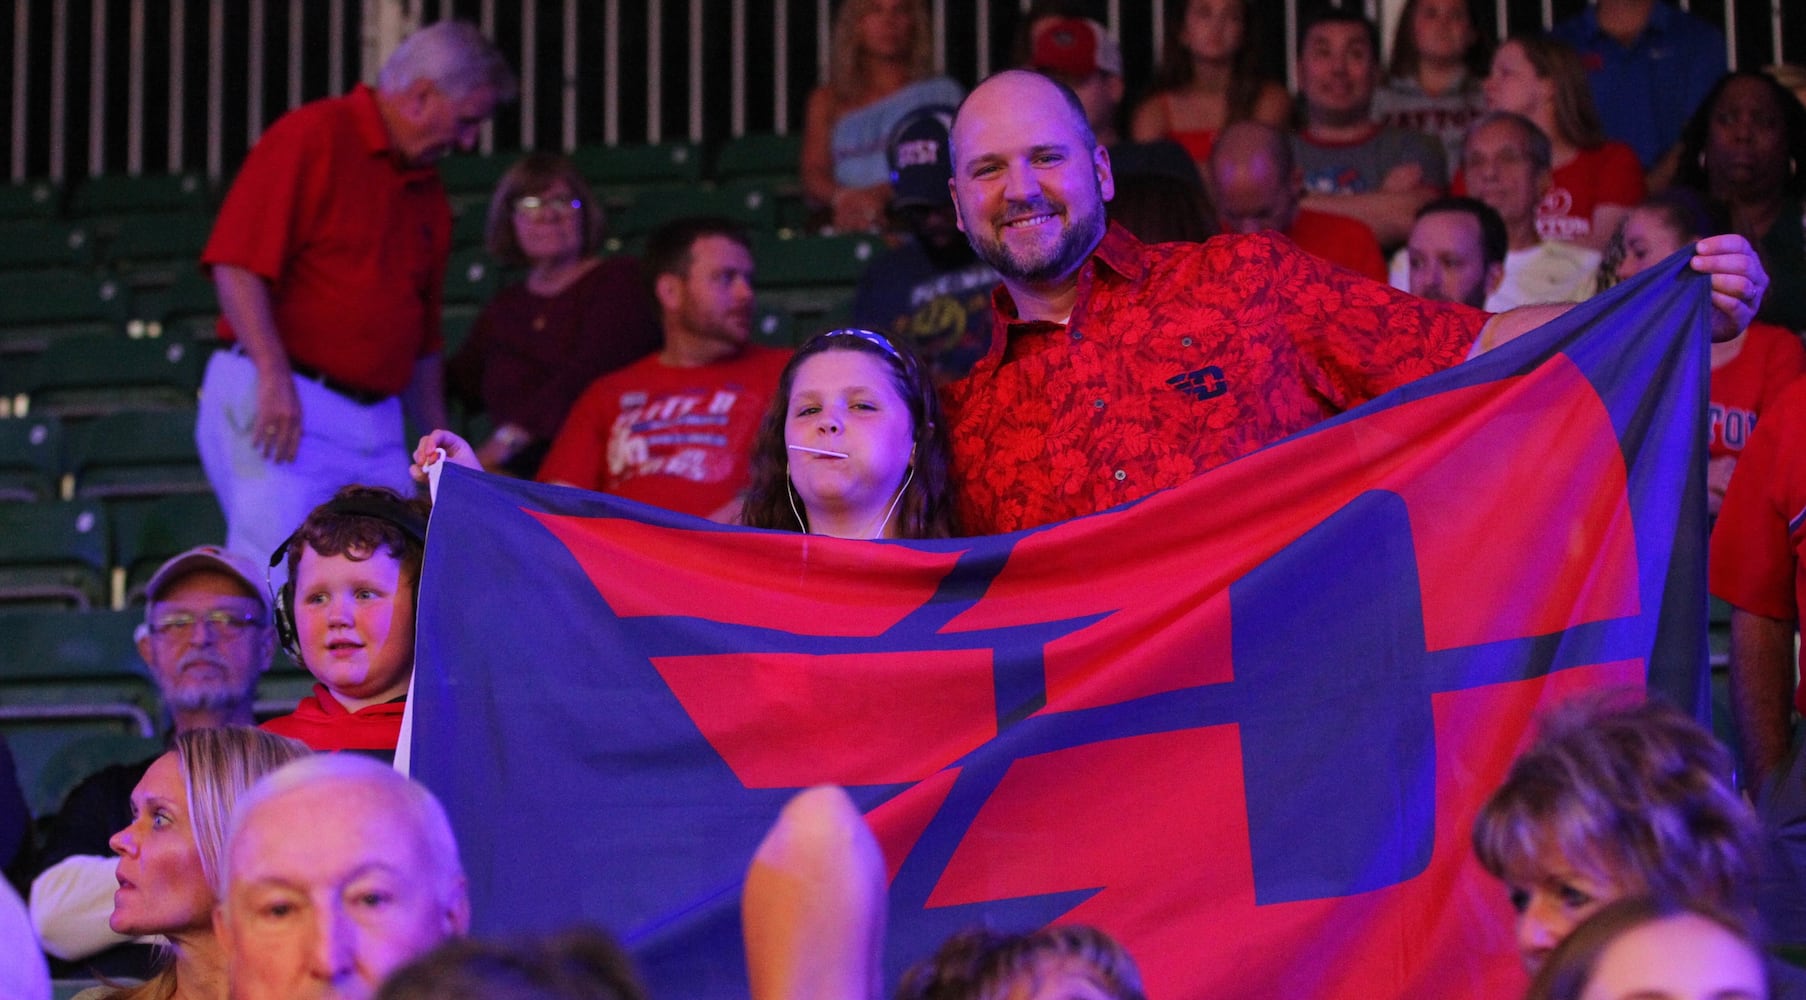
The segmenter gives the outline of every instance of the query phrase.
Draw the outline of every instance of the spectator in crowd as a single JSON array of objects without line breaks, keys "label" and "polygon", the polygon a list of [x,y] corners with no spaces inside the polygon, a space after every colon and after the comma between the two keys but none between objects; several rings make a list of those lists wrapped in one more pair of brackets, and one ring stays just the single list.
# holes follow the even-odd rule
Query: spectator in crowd
[{"label": "spectator in crowd", "polygon": [[1741,71],[1726,77],[1713,88],[1683,133],[1682,156],[1675,183],[1705,195],[1721,231],[1742,234],[1755,246],[1775,282],[1758,318],[1798,332],[1806,330],[1806,108],[1790,91],[1765,74]]},{"label": "spectator in crowd", "polygon": [[1083,104],[1089,125],[1111,156],[1113,170],[1119,179],[1129,175],[1151,174],[1171,177],[1202,193],[1198,166],[1184,147],[1166,137],[1125,142],[1118,126],[1124,92],[1123,65],[1120,47],[1101,23],[1089,18],[1040,18],[1034,29],[1032,56],[1029,67],[1044,73],[1072,89]]},{"label": "spectator in crowd", "polygon": [[950,78],[933,75],[929,17],[925,0],[846,0],[835,15],[830,46],[828,78],[808,96],[802,139],[802,179],[806,200],[824,213],[830,225],[839,230],[869,230],[881,227],[890,196],[885,146],[900,121],[912,111],[927,106],[958,104],[964,91]]},{"label": "spectator in crowd", "polygon": [[1644,178],[1633,150],[1624,143],[1606,139],[1584,79],[1580,57],[1563,43],[1543,35],[1510,38],[1495,53],[1484,86],[1489,110],[1515,113],[1529,119],[1547,136],[1552,148],[1552,183],[1537,208],[1536,227],[1541,240],[1570,242],[1596,250],[1603,247],[1630,208],[1645,196]]},{"label": "spectator in crowd", "polygon": [[952,108],[928,108],[914,113],[901,123],[890,144],[892,214],[902,220],[911,238],[871,262],[861,276],[851,309],[852,323],[913,345],[940,382],[964,375],[988,347],[991,331],[989,292],[997,277],[989,265],[979,260],[957,228],[948,182],[951,176],[946,140],[952,116]]},{"label": "spectator in crowd", "polygon": [[429,506],[425,500],[407,499],[385,488],[349,486],[314,510],[271,559],[285,559],[292,569],[276,606],[282,641],[289,652],[315,679],[312,694],[301,701],[294,713],[267,721],[265,729],[297,739],[316,750],[357,750],[391,760],[397,747],[414,660],[415,612]]},{"label": "spectator in crowd", "polygon": [[[578,486],[724,522],[736,521],[747,480],[749,446],[789,352],[751,344],[754,263],[748,238],[740,226],[724,219],[694,218],[672,222],[649,238],[644,256],[660,309],[664,341],[662,351],[594,381],[572,409],[539,473],[542,481]],[[463,450],[455,446],[446,449],[454,461]]]},{"label": "spectator in crowd", "polygon": [[[845,791],[835,786],[819,786],[794,795],[755,852],[743,888],[742,919],[752,1000],[803,1000],[816,997],[877,998],[885,929],[886,891],[883,856],[869,826]],[[950,937],[936,953],[907,969],[893,996],[899,1000],[992,1000],[1021,997],[1082,997],[1091,1000],[1144,1000],[1140,972],[1131,957],[1106,933],[1083,925],[1060,925],[1024,933],[972,930]]]},{"label": "spectator in crowd", "polygon": [[[1014,70],[997,74],[976,88],[960,108],[951,134],[956,208],[967,238],[1003,279],[992,300],[997,325],[989,354],[946,392],[958,517],[967,533],[1007,532],[1101,511],[1181,482],[1394,387],[1501,343],[1560,315],[1564,307],[1533,307],[1492,317],[1459,305],[1425,302],[1325,264],[1276,237],[1219,237],[1202,244],[1144,245],[1104,220],[1114,184],[1107,155],[1094,141],[1075,95],[1044,75]],[[1745,240],[1732,236],[1702,241],[1690,266],[1711,276],[1715,336],[1723,339],[1749,323],[1768,280]],[[1280,367],[1265,359],[1283,355],[1294,360]],[[1328,399],[1307,385],[1333,387]]]},{"label": "spectator in crowd", "polygon": [[1597,998],[1685,998],[1701,1000],[1767,1000],[1771,992],[1761,952],[1749,931],[1735,920],[1706,907],[1639,897],[1617,901],[1582,923],[1556,951],[1527,994],[1525,1000],[1593,1000]]},{"label": "spectator in crowd", "polygon": [[1285,134],[1269,125],[1250,121],[1233,124],[1222,131],[1210,157],[1207,174],[1212,201],[1223,232],[1247,234],[1270,230],[1284,234],[1305,251],[1373,279],[1385,280],[1385,263],[1372,230],[1360,219],[1302,206],[1303,178],[1293,159],[1292,147]]},{"label": "spectator in crowd", "polygon": [[486,470],[532,479],[572,404],[592,381],[659,348],[658,318],[639,262],[630,256],[595,257],[605,233],[602,205],[568,157],[533,152],[513,165],[500,181],[489,206],[486,240],[489,253],[507,267],[529,269],[525,281],[502,289],[483,309],[466,344],[447,364],[448,389],[473,410],[486,412],[494,429],[476,451]]},{"label": "spectator in crowd", "polygon": [[1031,0],[1018,18],[1011,37],[1010,65],[1019,68],[1033,68],[1032,49],[1035,36],[1047,21],[1056,19],[1081,18],[1097,19],[1105,15],[1105,5],[1099,0]]},{"label": "spectator in crowd", "polygon": [[[1737,461],[1759,419],[1790,382],[1806,371],[1806,349],[1794,332],[1759,320],[1732,340],[1712,344],[1709,397],[1708,512],[1716,517]],[[1715,229],[1698,196],[1686,188],[1673,188],[1651,197],[1631,212],[1621,227],[1601,273],[1605,286],[1635,276],[1669,255]]]},{"label": "spectator in crowd", "polygon": [[[252,726],[257,682],[270,666],[276,643],[269,593],[258,566],[234,551],[207,544],[185,551],[164,562],[147,582],[145,620],[136,630],[137,649],[167,709],[174,735],[218,726]],[[159,755],[151,754],[142,760],[108,766],[80,781],[46,825],[40,872],[31,885],[30,904],[34,924],[48,954],[111,975],[142,977],[148,967],[148,952],[108,927],[116,884],[109,840],[114,833],[133,822],[131,794]]]},{"label": "spectator in crowd", "polygon": [[448,939],[466,934],[470,923],[467,886],[455,838],[442,806],[428,789],[375,761],[353,754],[323,754],[295,762],[266,776],[239,801],[227,842],[215,926],[225,950],[233,1000],[286,1000],[295,996],[368,1000],[390,973]]},{"label": "spectator in crowd", "polygon": [[1806,66],[1795,64],[1779,64],[1764,67],[1763,71],[1793,93],[1797,99],[1806,104]]},{"label": "spectator in crowd", "polygon": [[1154,173],[1117,175],[1115,197],[1107,204],[1107,217],[1110,222],[1119,225],[1145,243],[1176,242],[1201,242],[1220,232],[1216,215],[1203,191],[1167,175]]},{"label": "spectator in crowd", "polygon": [[742,923],[751,1000],[807,1000],[816,996],[874,1000],[883,995],[881,980],[887,901],[885,861],[875,837],[856,805],[841,787],[824,784],[793,795],[755,851],[742,888]]},{"label": "spectator in crowd", "polygon": [[1806,944],[1806,808],[1806,762],[1797,715],[1806,715],[1806,693],[1796,684],[1795,641],[1802,608],[1806,608],[1806,528],[1798,517],[1806,502],[1806,381],[1796,378],[1763,414],[1738,460],[1712,534],[1708,561],[1709,591],[1732,606],[1729,667],[1731,702],[1741,744],[1744,784],[1752,794],[1770,844],[1771,860],[1758,901],[1770,934],[1782,944]]},{"label": "spectator in crowd", "polygon": [[1414,295],[1430,300],[1457,302],[1481,309],[1503,280],[1508,241],[1505,223],[1498,213],[1484,202],[1468,196],[1449,196],[1433,201],[1420,210],[1403,255],[1408,265],[1404,287]]},{"label": "spectator in crowd", "polygon": [[1448,165],[1461,163],[1461,143],[1470,124],[1485,110],[1481,82],[1487,73],[1488,45],[1484,42],[1469,0],[1407,0],[1396,28],[1386,80],[1376,92],[1372,114],[1380,123],[1421,132],[1441,141]]},{"label": "spectator in crowd", "polygon": [[1255,120],[1280,129],[1288,126],[1292,104],[1282,85],[1262,74],[1257,48],[1250,36],[1251,9],[1248,0],[1176,0],[1167,4],[1162,48],[1152,90],[1135,109],[1130,128],[1131,138],[1142,143],[1165,139],[1181,144],[1203,172],[1219,130],[1238,121]]},{"label": "spectator in crowd", "polygon": [[1754,880],[1762,859],[1760,833],[1754,814],[1731,784],[1731,757],[1707,730],[1679,710],[1659,701],[1627,701],[1642,694],[1625,691],[1623,698],[1585,697],[1557,707],[1542,718],[1535,741],[1513,763],[1502,784],[1480,808],[1471,838],[1484,870],[1504,882],[1517,917],[1517,945],[1525,968],[1534,976],[1580,921],[1617,899],[1649,893],[1753,921]]},{"label": "spectator in crowd", "polygon": [[[50,1000],[52,995],[49,970],[25,903],[7,878],[0,878],[0,996],[16,997],[20,1000]],[[0,868],[29,863],[28,841],[31,828],[31,815],[19,783],[12,754],[4,735],[0,735]]]},{"label": "spectator in crowd", "polygon": [[1541,239],[1537,226],[1538,207],[1551,187],[1551,148],[1548,138],[1530,120],[1510,112],[1491,112],[1474,124],[1464,150],[1467,187],[1474,196],[1497,211],[1506,224],[1509,251],[1505,261],[1503,282],[1487,300],[1486,308],[1494,312],[1528,304],[1578,302],[1590,297],[1596,288],[1600,254],[1575,244]]},{"label": "spectator in crowd", "polygon": [[932,377],[910,351],[874,331],[842,328],[819,335],[797,350],[783,370],[753,446],[751,480],[740,522],[746,525],[847,538],[943,538],[955,535],[948,471],[946,426]]},{"label": "spectator in crowd", "polygon": [[498,52],[471,25],[443,20],[414,33],[387,59],[374,88],[361,84],[346,96],[318,101],[291,112],[266,130],[235,177],[202,258],[218,290],[226,349],[212,355],[203,384],[196,436],[203,463],[227,519],[227,547],[260,560],[316,506],[351,481],[406,489],[403,408],[421,427],[445,424],[438,312],[450,242],[450,213],[434,164],[453,148],[469,148],[496,106],[516,95],[516,78]]},{"label": "spectator in crowd", "polygon": [[905,972],[894,997],[898,1000],[992,1000],[999,997],[1085,997],[1091,1000],[1145,1000],[1139,969],[1126,951],[1104,931],[1084,925],[1052,925],[1031,932],[1011,933],[983,930],[966,931],[949,938],[935,953]]},{"label": "spectator in crowd", "polygon": [[0,869],[11,869],[18,864],[28,863],[32,856],[30,840],[32,817],[18,778],[18,774],[10,746],[4,734],[0,734]]},{"label": "spectator in crowd", "polygon": [[513,945],[462,939],[448,940],[387,977],[376,1000],[647,1000],[629,956],[610,936],[600,930],[580,929]]},{"label": "spectator in crowd", "polygon": [[1421,133],[1374,122],[1373,101],[1379,73],[1379,35],[1374,25],[1352,9],[1324,7],[1308,17],[1298,38],[1298,64],[1303,126],[1292,138],[1294,157],[1303,173],[1306,207],[1354,218],[1366,223],[1384,247],[1403,244],[1418,207],[1442,193],[1448,178],[1440,144]]},{"label": "spectator in crowd", "polygon": [[20,1000],[51,1000],[53,995],[49,970],[23,901],[9,881],[0,878],[0,995]]},{"label": "spectator in crowd", "polygon": [[1644,169],[1652,172],[1651,188],[1662,188],[1673,167],[1658,165],[1679,139],[1681,125],[1701,105],[1704,96],[1727,69],[1725,36],[1709,23],[1664,0],[1599,0],[1582,12],[1556,25],[1551,34],[1580,53],[1596,106],[1602,110],[1605,134],[1631,145]]},{"label": "spectator in crowd", "polygon": [[132,822],[112,836],[110,846],[117,855],[117,886],[109,922],[115,932],[125,935],[160,935],[167,944],[158,970],[142,986],[117,988],[102,986],[83,992],[83,1000],[159,1000],[167,997],[224,999],[228,994],[223,950],[215,936],[213,920],[227,831],[235,802],[261,775],[309,754],[298,742],[245,726],[190,729],[176,736],[172,750],[153,761],[130,795]]}]

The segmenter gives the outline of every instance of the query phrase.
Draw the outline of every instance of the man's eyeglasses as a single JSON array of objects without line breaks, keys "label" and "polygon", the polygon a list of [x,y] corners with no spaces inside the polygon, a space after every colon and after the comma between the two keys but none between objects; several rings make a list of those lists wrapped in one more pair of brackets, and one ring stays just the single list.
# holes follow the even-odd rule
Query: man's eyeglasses
[{"label": "man's eyeglasses", "polygon": [[197,623],[204,622],[211,626],[219,633],[229,637],[236,637],[254,629],[263,627],[264,621],[260,616],[223,610],[215,610],[199,616],[191,614],[172,614],[157,619],[149,623],[150,630],[160,638],[168,640],[183,640],[194,636]]},{"label": "man's eyeglasses", "polygon": [[568,218],[577,212],[582,206],[582,201],[578,199],[552,199],[535,196],[524,196],[513,201],[513,210],[516,215],[527,217],[546,217],[556,219]]}]

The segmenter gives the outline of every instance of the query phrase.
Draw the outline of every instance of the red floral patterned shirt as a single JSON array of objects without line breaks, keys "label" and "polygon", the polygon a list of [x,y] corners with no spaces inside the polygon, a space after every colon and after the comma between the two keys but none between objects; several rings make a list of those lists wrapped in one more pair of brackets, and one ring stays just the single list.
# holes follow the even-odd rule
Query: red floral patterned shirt
[{"label": "red floral patterned shirt", "polygon": [[1144,245],[1114,223],[1078,275],[1078,296],[1068,324],[1016,321],[1014,302],[1001,286],[994,294],[995,333],[989,354],[947,392],[958,509],[965,529],[975,534],[1008,532],[1093,513],[1175,485],[1407,382],[1462,361],[1490,314],[1463,306],[1425,301],[1330,265],[1272,234],[1216,237],[1203,244]]}]

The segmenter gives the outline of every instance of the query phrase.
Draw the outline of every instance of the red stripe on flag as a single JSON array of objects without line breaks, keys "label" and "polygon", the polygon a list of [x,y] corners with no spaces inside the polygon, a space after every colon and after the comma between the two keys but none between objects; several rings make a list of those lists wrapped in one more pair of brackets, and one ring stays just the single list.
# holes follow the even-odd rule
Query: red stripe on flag
[{"label": "red stripe on flag", "polygon": [[709,743],[748,788],[798,787],[827,782],[853,786],[910,782],[925,779],[997,734],[990,650],[826,655],[768,653],[654,658],[653,664]]},{"label": "red stripe on flag", "polygon": [[872,551],[868,542],[808,536],[799,557],[796,535],[671,528],[619,518],[572,517],[528,511],[569,548],[610,609],[619,617],[684,616],[805,635],[864,637],[879,635],[927,601],[956,562],[960,553],[934,553],[889,546],[884,575],[870,573]]}]

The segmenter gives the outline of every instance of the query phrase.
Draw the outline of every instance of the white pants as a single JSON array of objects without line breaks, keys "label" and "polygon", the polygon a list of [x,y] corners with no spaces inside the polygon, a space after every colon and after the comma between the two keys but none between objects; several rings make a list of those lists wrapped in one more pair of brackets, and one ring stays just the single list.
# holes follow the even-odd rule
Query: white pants
[{"label": "white pants", "polygon": [[226,546],[263,565],[313,508],[331,498],[340,487],[350,484],[387,486],[409,497],[418,489],[408,475],[409,457],[400,400],[394,397],[366,406],[297,375],[293,379],[301,409],[302,433],[294,462],[280,464],[269,461],[253,445],[253,426],[256,415],[256,368],[246,356],[222,349],[211,357],[203,381],[195,432],[203,467],[221,504],[227,526]]}]

